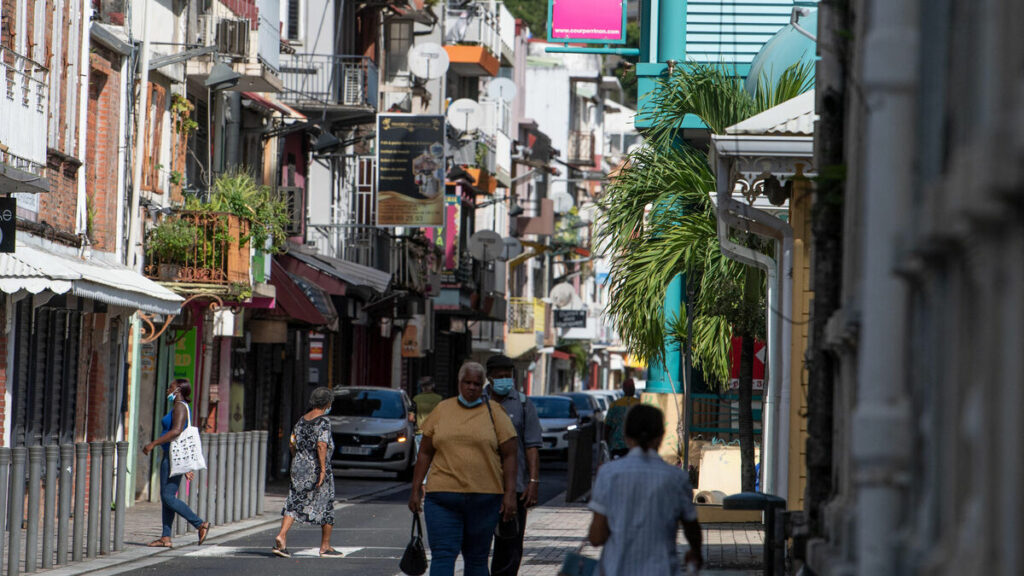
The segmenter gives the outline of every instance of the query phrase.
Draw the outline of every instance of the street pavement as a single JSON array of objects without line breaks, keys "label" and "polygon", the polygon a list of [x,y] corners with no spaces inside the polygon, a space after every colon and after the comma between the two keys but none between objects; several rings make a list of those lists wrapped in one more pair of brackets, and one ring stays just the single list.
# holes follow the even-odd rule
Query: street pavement
[{"label": "street pavement", "polygon": [[[336,575],[399,576],[398,563],[409,537],[408,486],[390,475],[367,472],[344,471],[336,477],[337,501],[332,545],[346,556],[322,560],[318,555],[320,528],[295,524],[288,536],[288,546],[294,557],[286,560],[272,555],[271,547],[279,527],[280,511],[287,489],[286,485],[269,485],[263,517],[214,528],[203,547],[196,546],[194,532],[175,538],[175,549],[150,549],[143,545],[159,535],[159,504],[142,503],[127,514],[127,551],[55,570],[39,572],[48,576],[83,574],[109,576],[124,574],[159,576],[243,574],[247,576],[291,576],[301,572],[305,576]],[[541,505],[529,513],[522,576],[556,576],[565,553],[581,547],[591,516],[583,503],[565,504],[566,464],[548,461],[542,463]],[[753,576],[760,562],[761,532],[756,525],[715,525],[705,527],[705,556],[710,563],[703,576]],[[596,558],[600,550],[587,546],[581,552]],[[680,555],[687,549],[680,533]],[[462,575],[461,562],[456,573]]]}]

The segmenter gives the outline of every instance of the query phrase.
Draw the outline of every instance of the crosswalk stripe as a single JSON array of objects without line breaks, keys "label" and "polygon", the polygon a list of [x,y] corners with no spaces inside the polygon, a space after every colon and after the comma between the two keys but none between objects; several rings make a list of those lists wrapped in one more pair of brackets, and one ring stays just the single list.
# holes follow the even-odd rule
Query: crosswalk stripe
[{"label": "crosswalk stripe", "polygon": [[[261,548],[222,545],[205,546],[200,549],[185,554],[186,557],[201,558],[217,558],[243,555],[250,556],[263,554],[270,555],[270,549],[262,547]],[[320,558],[318,547],[296,549],[290,552],[293,558]],[[364,549],[364,547],[334,547],[346,557]]]}]

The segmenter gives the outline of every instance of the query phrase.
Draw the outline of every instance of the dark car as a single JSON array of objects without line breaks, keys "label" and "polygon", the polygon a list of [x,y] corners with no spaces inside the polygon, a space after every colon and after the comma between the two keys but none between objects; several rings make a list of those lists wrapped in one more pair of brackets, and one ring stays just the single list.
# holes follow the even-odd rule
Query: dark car
[{"label": "dark car", "polygon": [[415,419],[412,404],[403,390],[369,387],[342,387],[334,389],[335,397],[328,418],[331,422],[335,449],[332,459],[333,468],[353,468],[374,469],[397,472],[401,478],[410,478],[415,461],[414,423]]},{"label": "dark car", "polygon": [[542,439],[543,443],[540,449],[542,455],[556,454],[564,458],[568,456],[568,433],[579,426],[579,417],[572,399],[558,396],[531,396],[530,399],[536,408],[542,431]]},{"label": "dark car", "polygon": [[566,397],[572,400],[579,415],[582,424],[603,422],[603,416],[598,399],[590,394],[581,392],[558,393],[556,396]]}]

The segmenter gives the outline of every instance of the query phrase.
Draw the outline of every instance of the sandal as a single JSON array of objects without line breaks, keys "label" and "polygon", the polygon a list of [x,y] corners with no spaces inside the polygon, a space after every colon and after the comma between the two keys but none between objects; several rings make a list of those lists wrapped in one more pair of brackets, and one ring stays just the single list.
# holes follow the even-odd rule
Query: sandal
[{"label": "sandal", "polygon": [[146,546],[150,547],[157,547],[172,548],[173,546],[172,541],[169,539],[160,538],[151,542]]},{"label": "sandal", "polygon": [[341,552],[333,548],[330,548],[326,550],[319,553],[320,557],[340,558],[344,556]]},{"label": "sandal", "polygon": [[272,552],[274,555],[285,558],[290,558],[291,555],[287,548],[281,545],[280,541],[275,539],[275,543]]},{"label": "sandal", "polygon": [[198,545],[202,545],[206,539],[211,526],[209,522],[205,522],[199,526],[197,530],[198,532]]}]

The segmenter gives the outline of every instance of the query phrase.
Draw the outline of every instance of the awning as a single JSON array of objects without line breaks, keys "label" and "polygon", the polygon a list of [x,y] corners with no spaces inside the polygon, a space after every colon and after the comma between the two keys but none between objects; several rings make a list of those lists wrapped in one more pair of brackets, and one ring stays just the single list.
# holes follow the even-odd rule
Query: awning
[{"label": "awning", "polygon": [[267,109],[279,112],[286,117],[302,120],[306,119],[306,116],[269,94],[262,94],[254,92],[242,92],[242,96]]},{"label": "awning", "polygon": [[267,315],[272,316],[286,316],[299,321],[315,325],[325,325],[327,321],[301,289],[275,260],[272,264],[270,283],[276,287],[276,307]]},{"label": "awning", "polygon": [[[330,282],[331,278],[353,287],[368,287],[379,293],[385,293],[390,283],[391,274],[374,268],[343,260],[313,253],[304,252],[293,246],[282,259],[282,266],[291,273],[299,275],[312,281],[331,294],[344,295],[346,291],[344,286],[338,286],[337,282]],[[303,264],[312,270],[314,277],[310,277],[309,271],[295,265],[297,263]],[[319,275],[325,275],[330,278],[322,280]]]},{"label": "awning", "polygon": [[110,304],[152,313],[169,315],[178,314],[183,298],[125,266],[104,261],[98,258],[81,259],[71,253],[58,253],[59,248],[49,249],[17,241],[14,253],[0,254],[0,292],[12,294],[22,290],[35,294],[45,290],[60,294],[70,292],[77,296]]}]

